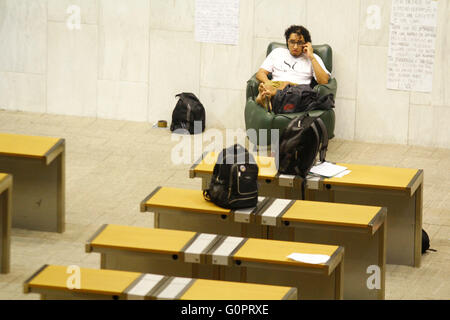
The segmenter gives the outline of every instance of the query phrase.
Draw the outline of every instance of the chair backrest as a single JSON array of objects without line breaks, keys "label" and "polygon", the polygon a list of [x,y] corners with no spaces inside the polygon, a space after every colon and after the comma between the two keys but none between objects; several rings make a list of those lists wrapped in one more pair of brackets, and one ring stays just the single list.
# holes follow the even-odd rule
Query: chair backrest
[{"label": "chair backrest", "polygon": [[[325,66],[329,72],[332,72],[332,51],[331,47],[327,44],[323,44],[319,45],[313,45],[313,47],[314,53],[318,55],[323,61]],[[266,57],[273,49],[278,48],[287,48],[286,43],[276,42],[271,42],[267,48]]]}]

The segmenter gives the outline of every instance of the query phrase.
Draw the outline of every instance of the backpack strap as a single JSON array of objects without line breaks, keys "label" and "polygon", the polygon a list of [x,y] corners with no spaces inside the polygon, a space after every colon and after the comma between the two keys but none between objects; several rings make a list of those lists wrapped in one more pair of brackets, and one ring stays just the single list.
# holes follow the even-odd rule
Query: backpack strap
[{"label": "backpack strap", "polygon": [[306,185],[307,181],[306,178],[302,179],[301,186],[302,201],[303,200],[305,200],[305,195]]},{"label": "backpack strap", "polygon": [[313,130],[317,139],[318,143],[318,148],[320,151],[320,161],[322,161],[322,149],[320,147],[322,143],[320,137],[321,137],[319,133],[316,125],[316,121],[314,121],[311,125],[311,127]]},{"label": "backpack strap", "polygon": [[319,124],[322,134],[321,149],[320,147],[319,156],[320,162],[324,162],[328,146],[328,140],[329,142],[328,133],[326,127],[322,119],[321,118],[317,118],[315,122],[316,122]]},{"label": "backpack strap", "polygon": [[203,196],[206,201],[211,201],[209,190],[205,189],[207,190],[203,190]]}]

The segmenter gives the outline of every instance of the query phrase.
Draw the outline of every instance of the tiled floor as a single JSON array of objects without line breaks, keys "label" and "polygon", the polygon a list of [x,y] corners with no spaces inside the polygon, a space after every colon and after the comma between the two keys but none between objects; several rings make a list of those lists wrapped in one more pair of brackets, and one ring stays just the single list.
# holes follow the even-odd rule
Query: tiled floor
[{"label": "tiled floor", "polygon": [[[84,243],[102,224],[110,223],[152,227],[152,215],[139,212],[139,202],[158,185],[172,186],[201,189],[201,181],[188,178],[188,170],[198,154],[187,154],[187,162],[177,165],[172,164],[171,153],[179,143],[172,140],[169,130],[152,128],[150,124],[145,123],[6,111],[0,111],[0,132],[61,137],[66,139],[66,231],[62,234],[13,229],[11,243],[11,273],[0,276],[0,299],[38,299],[38,295],[22,293],[22,282],[44,264],[76,265],[95,268],[99,268],[99,256],[94,253],[89,254],[84,251]],[[386,145],[344,141],[334,139],[330,141],[327,159],[333,161],[415,168],[424,169],[425,177],[424,188],[423,227],[430,234],[432,248],[438,251],[424,254],[421,268],[392,265],[387,265],[386,284],[386,299],[450,299],[450,150],[399,145]],[[189,136],[189,141],[194,145],[193,138]],[[212,144],[205,140],[205,145]]]}]

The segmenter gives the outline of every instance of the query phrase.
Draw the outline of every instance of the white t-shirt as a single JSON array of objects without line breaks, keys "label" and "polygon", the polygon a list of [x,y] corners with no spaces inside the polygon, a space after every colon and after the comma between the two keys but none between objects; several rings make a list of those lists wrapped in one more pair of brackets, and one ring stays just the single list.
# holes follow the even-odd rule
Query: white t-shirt
[{"label": "white t-shirt", "polygon": [[[267,56],[261,67],[262,68],[272,73],[272,81],[287,81],[299,84],[310,84],[312,77],[313,77],[317,80],[310,60],[304,53],[297,57],[292,56],[287,48],[276,48]],[[331,73],[326,68],[322,60],[318,55],[314,54],[316,59],[325,72],[331,76]]]}]

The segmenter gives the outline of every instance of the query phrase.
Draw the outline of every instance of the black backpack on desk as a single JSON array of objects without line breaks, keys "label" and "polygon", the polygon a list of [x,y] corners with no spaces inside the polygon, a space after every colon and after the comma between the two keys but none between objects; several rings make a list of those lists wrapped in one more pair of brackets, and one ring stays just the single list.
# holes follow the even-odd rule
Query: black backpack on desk
[{"label": "black backpack on desk", "polygon": [[205,131],[205,108],[199,100],[193,93],[188,93],[184,92],[176,95],[179,99],[173,111],[172,116],[172,120],[170,128],[172,132],[178,129],[186,130],[191,134],[195,134],[200,133],[200,131],[196,131],[194,123],[198,121],[199,123],[201,120],[201,132]]},{"label": "black backpack on desk", "polygon": [[258,186],[257,181],[259,169],[252,154],[250,154],[246,148],[238,144],[236,144],[228,148],[223,149],[219,155],[216,163],[214,167],[212,177],[210,182],[209,189],[204,190],[203,193],[205,199],[212,202],[221,207],[231,209],[254,207],[257,205],[258,197]]},{"label": "black backpack on desk", "polygon": [[275,159],[279,174],[280,173],[300,176],[302,179],[302,200],[305,196],[306,177],[311,169],[315,164],[318,153],[320,162],[324,162],[328,145],[328,134],[324,122],[318,117],[313,117],[306,113],[293,119],[286,128],[279,140],[279,154]]}]

